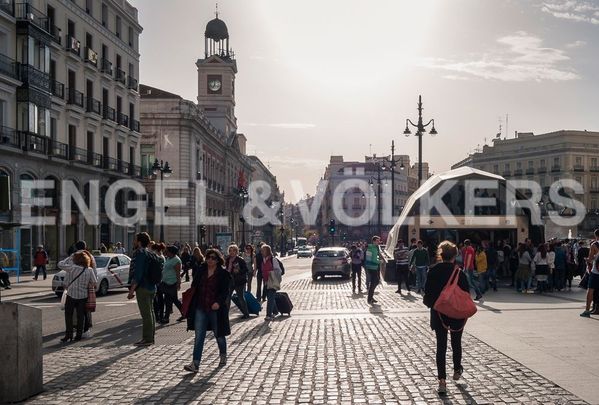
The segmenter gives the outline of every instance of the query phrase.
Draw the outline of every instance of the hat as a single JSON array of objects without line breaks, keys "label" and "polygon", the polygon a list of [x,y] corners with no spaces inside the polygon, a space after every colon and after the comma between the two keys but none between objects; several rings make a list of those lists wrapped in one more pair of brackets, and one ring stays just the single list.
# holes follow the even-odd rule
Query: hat
[{"label": "hat", "polygon": [[43,248],[43,245],[38,245],[37,248]]}]

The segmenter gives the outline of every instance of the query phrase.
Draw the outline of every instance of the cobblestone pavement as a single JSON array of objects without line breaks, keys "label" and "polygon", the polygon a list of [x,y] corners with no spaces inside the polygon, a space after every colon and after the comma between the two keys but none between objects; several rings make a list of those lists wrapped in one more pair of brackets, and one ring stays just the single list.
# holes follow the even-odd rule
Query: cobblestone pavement
[{"label": "cobblestone pavement", "polygon": [[[584,404],[582,400],[470,335],[464,334],[464,379],[458,384],[448,383],[449,395],[441,399],[435,392],[437,382],[434,355],[434,337],[428,325],[428,314],[418,295],[405,299],[394,293],[393,285],[381,288],[377,295],[380,305],[373,310],[366,303],[365,296],[352,296],[350,282],[332,281],[313,283],[307,279],[289,283],[285,286],[296,306],[291,317],[279,317],[275,322],[265,323],[261,317],[242,322],[233,314],[233,333],[228,339],[229,362],[227,366],[218,369],[217,349],[213,339],[208,340],[199,374],[193,376],[181,369],[191,360],[193,337],[180,323],[157,330],[157,345],[142,349],[119,344],[118,336],[112,340],[106,335],[48,352],[44,358],[44,374],[45,392],[31,399],[30,403],[191,403],[214,404],[245,403],[266,404],[289,403],[324,404],[332,403],[413,404],[503,404],[516,403],[539,404]],[[448,371],[452,367],[448,353]],[[125,323],[121,328],[131,327]]]}]

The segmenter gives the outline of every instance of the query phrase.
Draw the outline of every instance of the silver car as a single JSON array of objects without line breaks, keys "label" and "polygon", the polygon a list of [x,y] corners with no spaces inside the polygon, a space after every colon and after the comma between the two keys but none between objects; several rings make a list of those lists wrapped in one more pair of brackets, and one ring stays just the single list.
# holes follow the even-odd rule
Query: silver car
[{"label": "silver car", "polygon": [[[96,263],[96,270],[98,282],[96,286],[97,295],[101,296],[106,295],[109,289],[128,287],[129,269],[131,261],[129,257],[123,254],[103,254],[94,256]],[[66,271],[62,270],[52,278],[52,289],[55,294],[60,297],[65,289],[63,283],[66,275]]]},{"label": "silver car", "polygon": [[304,247],[300,247],[297,251],[297,258],[304,257],[310,258],[314,255],[313,254],[312,250],[307,247],[303,246]]},{"label": "silver car", "polygon": [[346,248],[340,247],[326,247],[318,250],[314,256],[312,263],[312,279],[316,281],[319,276],[334,275],[339,275],[345,279],[349,279],[351,271],[351,262],[350,253]]}]

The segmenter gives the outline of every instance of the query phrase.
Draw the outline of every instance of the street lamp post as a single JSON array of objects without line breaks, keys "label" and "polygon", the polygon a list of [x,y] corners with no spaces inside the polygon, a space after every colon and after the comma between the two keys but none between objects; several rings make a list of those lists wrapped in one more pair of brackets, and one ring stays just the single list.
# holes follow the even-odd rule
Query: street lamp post
[{"label": "street lamp post", "polygon": [[285,237],[285,230],[284,225],[281,225],[280,232],[281,236],[280,234],[281,241],[280,239],[280,248],[281,256],[283,256],[283,252],[285,251],[285,246],[286,242]]},{"label": "street lamp post", "polygon": [[[152,167],[153,173],[156,177],[160,172],[160,179],[162,182],[164,178],[168,178],[172,174],[172,170],[167,162],[160,161],[156,158],[154,163]],[[160,241],[164,243],[164,215],[169,208],[165,206],[163,210],[162,215],[160,229]]]},{"label": "street lamp post", "polygon": [[394,140],[392,140],[391,149],[391,157],[387,160],[390,164],[391,174],[391,192],[392,198],[391,215],[393,219],[395,212],[395,207],[394,203],[395,197],[395,168],[398,163],[400,163],[400,170],[403,171],[405,167],[401,158],[396,160],[394,157],[395,155],[395,151]]},{"label": "street lamp post", "polygon": [[433,136],[438,134],[435,128],[434,119],[432,119],[425,124],[423,124],[422,111],[423,111],[422,102],[422,98],[420,94],[418,105],[418,123],[414,124],[410,119],[406,119],[406,127],[404,131],[404,135],[408,136],[412,135],[409,127],[410,125],[416,129],[416,134],[415,134],[418,138],[418,186],[422,185],[422,137],[425,132],[427,127],[432,124],[432,127],[429,133]]}]

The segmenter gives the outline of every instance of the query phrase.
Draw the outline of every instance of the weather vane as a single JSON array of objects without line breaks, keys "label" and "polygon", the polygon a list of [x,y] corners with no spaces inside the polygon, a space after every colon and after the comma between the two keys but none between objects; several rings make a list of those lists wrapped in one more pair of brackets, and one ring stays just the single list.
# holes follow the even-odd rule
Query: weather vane
[{"label": "weather vane", "polygon": [[217,20],[219,15],[218,8],[218,2],[216,2],[216,8],[215,13]]}]

